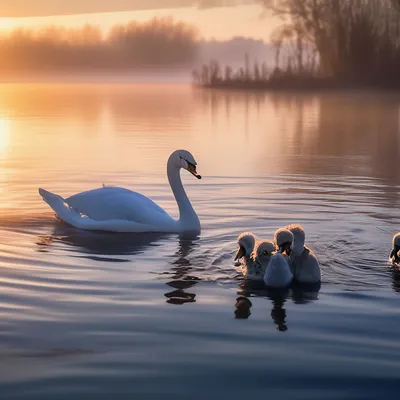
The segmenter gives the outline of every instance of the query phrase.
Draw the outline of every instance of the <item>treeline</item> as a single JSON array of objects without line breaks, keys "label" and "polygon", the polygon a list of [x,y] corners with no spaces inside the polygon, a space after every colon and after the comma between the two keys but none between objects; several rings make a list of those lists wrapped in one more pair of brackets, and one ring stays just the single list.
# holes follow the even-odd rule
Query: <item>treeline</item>
[{"label": "treeline", "polygon": [[167,67],[187,64],[192,62],[196,57],[198,49],[199,34],[195,28],[190,25],[175,21],[171,18],[155,18],[148,22],[141,23],[133,22],[123,25],[115,25],[106,35],[97,27],[89,25],[76,29],[54,26],[36,30],[19,29],[0,35],[0,74],[24,72],[48,72],[79,70],[129,69],[153,67]]},{"label": "treeline", "polygon": [[246,56],[244,66],[234,70],[230,65],[222,66],[218,61],[212,61],[207,64],[203,64],[201,68],[193,71],[193,81],[195,85],[212,88],[255,89],[255,90],[266,89],[276,90],[285,89],[291,90],[293,89],[302,90],[335,88],[338,82],[333,78],[320,76],[313,67],[309,66],[300,71],[292,67],[289,56],[284,69],[277,66],[271,68],[264,62],[260,63],[258,62],[250,63],[249,58]]},{"label": "treeline", "polygon": [[290,64],[292,68],[301,72],[309,67],[305,63],[308,59],[303,52],[310,46],[317,62],[315,74],[333,78],[340,81],[383,86],[400,86],[400,0],[260,0],[277,15],[283,18],[284,24],[273,34],[273,41],[275,45],[277,54],[277,62],[279,63],[279,50],[284,44],[292,47]]},{"label": "treeline", "polygon": [[400,88],[400,0],[259,0],[283,20],[282,25],[272,33],[271,43],[274,47],[274,61],[271,68],[257,64],[251,65],[247,59],[243,68],[233,71],[231,67],[222,67],[214,61],[193,73],[194,82],[207,87],[262,88],[316,89],[323,88],[357,88],[361,87],[380,88]]}]

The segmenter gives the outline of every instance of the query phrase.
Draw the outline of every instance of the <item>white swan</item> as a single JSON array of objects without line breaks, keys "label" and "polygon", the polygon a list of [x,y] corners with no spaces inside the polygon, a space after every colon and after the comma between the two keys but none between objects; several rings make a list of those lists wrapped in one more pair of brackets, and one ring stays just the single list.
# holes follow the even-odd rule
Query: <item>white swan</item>
[{"label": "white swan", "polygon": [[256,263],[255,259],[253,257],[253,252],[256,242],[256,238],[254,234],[250,232],[244,232],[238,236],[237,240],[239,247],[235,256],[234,261],[238,261],[241,268],[241,272],[247,279],[256,280],[262,280],[263,276],[261,270],[260,265]]},{"label": "white swan", "polygon": [[141,194],[127,189],[116,187],[104,187],[76,194],[66,199],[40,188],[39,192],[42,197],[56,213],[58,217],[73,226],[80,229],[119,232],[160,232],[177,233],[188,232],[196,234],[200,233],[201,228],[199,219],[188,198],[181,182],[180,169],[184,168],[197,178],[201,179],[196,170],[196,162],[190,152],[183,150],[177,150],[170,155],[167,165],[167,173],[169,182],[179,208],[180,218],[176,221],[169,214],[150,199]]},{"label": "white swan", "polygon": [[304,229],[299,225],[294,224],[286,226],[286,229],[292,232],[294,239],[290,256],[290,266],[295,279],[301,283],[317,283],[321,281],[321,270],[317,259],[313,251],[304,245],[305,241],[305,234]]},{"label": "white swan", "polygon": [[393,244],[393,248],[391,253],[390,256],[390,261],[394,264],[400,265],[400,232],[395,235],[394,235],[392,243]]}]

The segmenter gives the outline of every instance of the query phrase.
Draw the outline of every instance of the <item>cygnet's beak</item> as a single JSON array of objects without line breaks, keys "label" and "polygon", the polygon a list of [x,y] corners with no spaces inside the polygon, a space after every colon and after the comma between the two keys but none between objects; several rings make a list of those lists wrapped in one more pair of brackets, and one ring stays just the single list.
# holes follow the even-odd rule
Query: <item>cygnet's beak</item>
[{"label": "cygnet's beak", "polygon": [[285,243],[284,243],[279,247],[278,252],[282,254],[282,253],[286,252],[286,253],[289,257],[293,249],[293,245],[287,242]]},{"label": "cygnet's beak", "polygon": [[198,179],[201,179],[202,178],[201,175],[197,174],[196,166],[195,165],[188,162],[188,166],[187,170]]},{"label": "cygnet's beak", "polygon": [[390,258],[394,258],[395,260],[399,260],[400,258],[400,246],[394,246],[390,255]]},{"label": "cygnet's beak", "polygon": [[236,261],[242,258],[245,254],[245,250],[243,246],[240,246],[235,256],[234,261]]}]

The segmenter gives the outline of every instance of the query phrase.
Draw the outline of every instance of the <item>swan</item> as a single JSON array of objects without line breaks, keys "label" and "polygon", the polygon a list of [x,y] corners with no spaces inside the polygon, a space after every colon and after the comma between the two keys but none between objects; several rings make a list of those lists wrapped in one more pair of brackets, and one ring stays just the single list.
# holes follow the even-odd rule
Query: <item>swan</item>
[{"label": "swan", "polygon": [[[274,243],[269,240],[262,240],[257,243],[252,256],[257,267],[258,265],[257,271],[259,275],[256,277],[260,280],[265,282],[265,279],[270,263],[276,252],[276,247]],[[275,271],[274,276],[275,274],[275,280],[280,278],[280,272]],[[289,265],[287,265],[287,271],[292,275],[290,271]],[[291,275],[290,281],[294,278]],[[272,281],[269,278],[268,281]],[[275,285],[269,285],[271,287]]]},{"label": "swan", "polygon": [[275,244],[272,241],[264,240],[258,243],[254,251],[254,255],[256,263],[259,264],[262,272],[262,279],[266,285],[271,288],[283,288],[288,286],[291,282],[293,278],[286,256],[281,253],[281,248],[277,253]]},{"label": "swan", "polygon": [[390,255],[390,261],[394,264],[399,264],[400,266],[400,232],[395,235],[394,236],[392,241],[393,245],[393,247],[392,251]]},{"label": "swan", "polygon": [[295,224],[286,226],[286,229],[292,232],[294,239],[290,255],[289,262],[294,278],[301,283],[317,283],[321,281],[321,270],[317,259],[313,251],[304,245],[305,241],[305,232],[302,226]]},{"label": "swan", "polygon": [[196,170],[197,163],[191,153],[185,150],[176,150],[170,156],[167,163],[167,173],[169,182],[179,208],[180,220],[175,220],[164,210],[146,196],[128,189],[117,187],[103,187],[76,194],[66,199],[40,188],[39,192],[43,199],[55,212],[60,219],[77,228],[87,230],[96,230],[116,232],[154,232],[177,233],[188,233],[199,234],[201,230],[200,221],[189,200],[183,187],[180,175],[180,169],[185,169],[197,178],[201,179]]},{"label": "swan", "polygon": [[256,242],[256,238],[254,234],[250,232],[244,232],[238,236],[237,241],[239,247],[235,256],[234,261],[237,261],[241,267],[241,271],[244,277],[248,279],[255,280],[262,280],[262,275],[260,267],[256,262],[253,256],[253,252]]},{"label": "swan", "polygon": [[268,264],[266,268],[263,280],[267,287],[275,288],[279,289],[284,288],[290,285],[293,279],[293,275],[292,273],[286,257],[279,251],[271,256]]},{"label": "swan", "polygon": [[285,256],[288,261],[289,259],[289,255],[290,255],[294,239],[292,232],[285,228],[280,228],[275,232],[274,237],[274,242],[276,246],[279,250],[281,254]]}]

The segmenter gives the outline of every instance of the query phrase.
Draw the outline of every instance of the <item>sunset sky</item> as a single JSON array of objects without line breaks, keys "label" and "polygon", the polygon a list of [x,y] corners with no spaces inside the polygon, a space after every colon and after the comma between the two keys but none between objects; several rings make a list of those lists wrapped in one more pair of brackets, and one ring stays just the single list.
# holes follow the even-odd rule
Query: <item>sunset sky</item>
[{"label": "sunset sky", "polygon": [[[145,21],[153,17],[172,16],[177,20],[188,22],[197,26],[205,38],[227,39],[237,35],[267,40],[272,30],[279,22],[266,13],[264,9],[254,0],[234,0],[230,1],[212,0],[205,0],[199,1],[189,0],[98,0],[94,1],[70,0],[66,2],[62,0],[15,0],[8,2],[0,2],[0,30],[9,30],[17,27],[36,28],[47,25],[64,25],[70,27],[76,27],[88,23],[100,26],[104,30],[117,23],[124,23],[132,20]],[[189,6],[195,4],[198,6]]]}]

